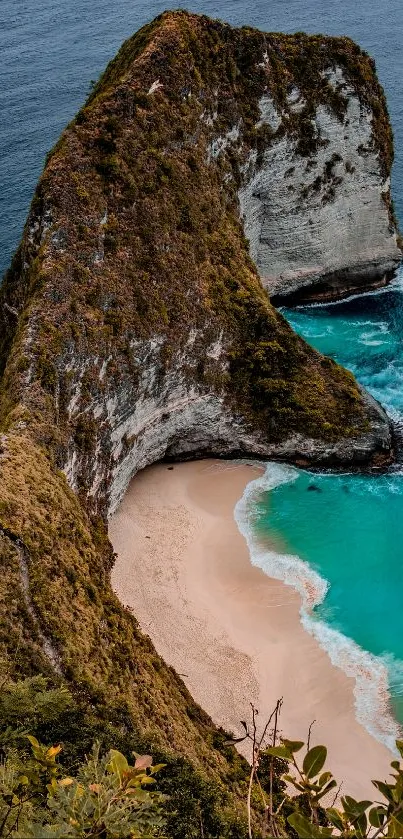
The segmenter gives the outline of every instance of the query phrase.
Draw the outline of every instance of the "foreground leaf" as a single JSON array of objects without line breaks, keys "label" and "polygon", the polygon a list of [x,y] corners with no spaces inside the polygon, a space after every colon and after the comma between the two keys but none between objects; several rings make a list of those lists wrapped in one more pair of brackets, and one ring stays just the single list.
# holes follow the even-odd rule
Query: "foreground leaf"
[{"label": "foreground leaf", "polygon": [[308,751],[304,758],[303,765],[303,771],[307,778],[312,778],[319,774],[325,763],[327,755],[327,751],[326,747],[322,745],[318,745]]},{"label": "foreground leaf", "polygon": [[293,754],[299,751],[304,746],[304,742],[302,741],[294,741],[283,738],[282,737],[282,742],[289,752]]},{"label": "foreground leaf", "polygon": [[316,839],[324,835],[327,836],[332,836],[332,828],[328,829],[328,832],[324,834],[317,826],[312,824],[307,818],[300,813],[296,812],[289,816],[287,820],[291,826],[297,832],[299,839]]}]

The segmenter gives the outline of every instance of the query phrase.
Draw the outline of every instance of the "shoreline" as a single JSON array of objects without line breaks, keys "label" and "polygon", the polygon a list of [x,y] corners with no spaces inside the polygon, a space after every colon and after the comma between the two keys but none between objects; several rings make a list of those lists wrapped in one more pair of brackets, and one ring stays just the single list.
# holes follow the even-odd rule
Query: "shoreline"
[{"label": "shoreline", "polygon": [[144,632],[149,635],[159,653],[181,675],[194,698],[218,725],[239,736],[242,732],[239,720],[250,717],[250,701],[257,707],[262,721],[268,717],[278,697],[285,697],[279,726],[286,737],[306,740],[309,724],[314,720],[312,743],[324,743],[328,749],[327,766],[343,784],[343,792],[358,798],[370,797],[376,793],[370,782],[372,778],[384,779],[389,773],[392,754],[356,721],[354,702],[354,679],[332,664],[328,655],[302,625],[300,616],[301,598],[294,589],[270,577],[251,562],[246,542],[235,522],[234,509],[249,483],[262,475],[262,468],[233,461],[205,460],[171,465],[157,463],[138,474],[132,482],[121,505],[110,521],[109,533],[117,558],[112,574],[112,585],[122,603],[132,608]]},{"label": "shoreline", "polygon": [[234,518],[248,546],[251,563],[264,571],[268,577],[279,580],[296,591],[300,598],[300,621],[304,628],[327,654],[332,664],[354,679],[355,716],[359,723],[397,758],[396,740],[402,738],[402,730],[391,709],[388,669],[384,661],[363,649],[352,640],[313,614],[314,608],[324,602],[330,583],[298,556],[289,554],[286,545],[261,542],[252,524],[255,510],[263,492],[267,492],[282,484],[293,482],[298,476],[298,472],[294,467],[271,462],[263,474],[248,484],[241,498],[235,506]]}]

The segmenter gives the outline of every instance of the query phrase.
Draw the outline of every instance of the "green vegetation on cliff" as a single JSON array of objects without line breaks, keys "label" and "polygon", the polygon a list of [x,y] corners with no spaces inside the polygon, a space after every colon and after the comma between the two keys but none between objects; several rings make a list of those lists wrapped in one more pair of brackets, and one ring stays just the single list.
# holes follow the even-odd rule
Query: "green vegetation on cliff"
[{"label": "green vegetation on cliff", "polygon": [[[298,435],[324,446],[347,440],[351,445],[370,429],[373,417],[352,376],[308,347],[271,306],[251,260],[239,218],[237,192],[244,162],[252,148],[259,154],[270,140],[269,132],[258,127],[258,101],[268,84],[273,97],[282,103],[290,84],[297,82],[307,100],[307,110],[290,122],[290,131],[299,133],[302,154],[309,154],[309,108],[318,97],[336,110],[345,107],[320,74],[337,61],[376,116],[376,136],[384,167],[389,170],[392,156],[391,134],[384,103],[370,60],[350,40],[266,35],[247,28],[236,30],[209,19],[179,12],[162,15],[125,44],[51,154],[33,200],[22,242],[0,292],[0,556],[2,561],[0,645],[9,678],[45,674],[55,687],[68,683],[74,703],[45,730],[32,732],[49,741],[62,742],[69,765],[82,761],[96,740],[103,750],[149,752],[168,767],[160,788],[169,794],[167,835],[173,837],[204,837],[244,837],[248,767],[191,697],[181,679],[157,654],[133,615],[117,601],[108,579],[114,556],[107,537],[106,513],[118,466],[142,449],[148,425],[116,442],[121,420],[113,425],[114,409],[122,402],[122,414],[158,397],[167,381],[181,382],[181,395],[207,400],[212,395],[225,418],[232,417],[242,440],[243,452],[259,454]],[[239,123],[243,142],[214,158],[212,144]],[[368,449],[368,459],[383,451],[377,440]],[[266,49],[269,60],[265,70],[260,59]],[[210,450],[220,454],[221,439]]]},{"label": "green vegetation on cliff", "polygon": [[[168,836],[170,825],[179,816],[184,836],[222,836],[222,824],[207,824],[198,799],[199,832],[189,831],[189,822],[184,822],[182,813],[172,813],[171,798],[184,799],[190,811],[189,789],[182,775],[175,776],[171,766],[154,763],[151,755],[130,754],[130,736],[124,746],[127,756],[114,747],[103,753],[98,741],[82,760],[65,754],[61,744],[45,745],[27,731],[34,730],[49,738],[63,719],[74,707],[74,699],[65,687],[50,690],[42,675],[14,682],[4,678],[0,686],[0,839],[66,839],[149,839]],[[247,817],[243,835],[253,839],[294,836],[305,838],[338,836],[342,839],[401,836],[403,824],[403,768],[397,759],[391,762],[391,781],[372,781],[380,800],[374,803],[370,800],[358,801],[341,790],[331,772],[325,769],[327,750],[323,745],[311,745],[311,725],[306,749],[301,759],[304,742],[278,738],[278,724],[282,701],[279,700],[269,720],[258,731],[256,710],[252,704],[252,723],[243,723],[244,735],[237,740],[248,741],[252,754],[248,789],[244,804]],[[403,741],[397,741],[398,752],[403,756]],[[202,796],[203,790],[192,789],[195,795]]]}]

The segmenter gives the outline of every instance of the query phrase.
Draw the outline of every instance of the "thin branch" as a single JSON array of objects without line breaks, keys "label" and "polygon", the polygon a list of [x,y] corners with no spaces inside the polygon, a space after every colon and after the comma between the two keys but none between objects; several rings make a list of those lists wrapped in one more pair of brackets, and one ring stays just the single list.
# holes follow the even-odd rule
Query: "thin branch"
[{"label": "thin branch", "polygon": [[256,716],[258,712],[253,703],[249,703],[251,704],[252,714],[253,735],[253,741],[254,747],[256,744],[256,736],[257,732],[256,721]]},{"label": "thin branch", "polygon": [[307,751],[309,751],[310,747],[311,734],[312,728],[316,721],[316,719],[314,719],[310,724],[309,726],[307,742]]},{"label": "thin branch", "polygon": [[252,703],[250,703],[252,714],[252,731],[250,731],[245,722],[242,722],[245,732],[245,738],[251,740],[252,746],[252,753],[251,770],[249,780],[247,799],[248,829],[248,839],[252,839],[251,798],[254,778],[259,785],[266,816],[266,820],[269,813],[269,827],[272,836],[276,839],[280,836],[274,817],[273,810],[273,758],[271,759],[270,772],[270,782],[269,805],[267,805],[262,787],[257,773],[259,765],[260,754],[270,725],[274,717],[274,729],[272,737],[275,745],[278,729],[278,720],[283,700],[282,696],[277,702],[264,727],[261,735],[258,739],[256,719],[258,711]]},{"label": "thin branch", "polygon": [[392,812],[383,824],[381,825],[373,836],[374,839],[381,835],[385,835],[384,830],[389,826],[391,817],[395,817],[398,814],[403,810],[403,802],[394,808]]},{"label": "thin branch", "polygon": [[336,791],[335,795],[331,804],[330,807],[334,807],[336,801],[339,796],[343,785],[343,781],[341,781]]},{"label": "thin branch", "polygon": [[272,719],[275,718],[275,731],[277,731],[277,721],[280,710],[283,703],[283,696],[277,702],[275,707],[270,716],[265,726],[261,737],[259,743],[259,750],[261,747]]},{"label": "thin branch", "polygon": [[[275,837],[277,834],[277,827],[273,811],[273,787],[274,765],[274,759],[271,755],[269,774],[269,791],[270,795],[269,800],[269,823],[271,831]],[[283,701],[283,697],[281,697],[276,704],[274,715],[274,726],[272,738],[272,744],[274,748],[276,744],[277,733],[278,719]]]},{"label": "thin branch", "polygon": [[254,704],[250,703],[252,711],[252,723],[253,733],[252,737],[248,732],[249,739],[252,739],[252,761],[249,782],[247,798],[248,831],[248,835],[249,839],[252,839],[251,814],[251,796],[253,783],[253,779],[255,774],[256,766],[256,710]]},{"label": "thin branch", "polygon": [[282,705],[283,703],[283,697],[281,697],[277,702],[275,716],[275,722],[273,734],[273,745],[275,748],[276,742],[277,732],[278,718],[280,714]]},{"label": "thin branch", "polygon": [[266,811],[268,808],[268,807],[263,789],[258,775],[256,775],[256,780],[260,790],[262,801],[263,805]]},{"label": "thin branch", "polygon": [[[256,781],[258,785],[260,791],[265,817],[265,821],[268,827],[270,826],[269,815],[269,807],[266,800],[265,795],[258,775],[256,772]],[[273,837],[277,837],[277,834],[272,832]],[[265,830],[265,825],[263,825],[263,829]]]},{"label": "thin branch", "polygon": [[286,795],[282,800],[275,812],[275,815],[278,815],[280,812],[283,806],[287,799]]},{"label": "thin branch", "polygon": [[254,775],[255,773],[255,745],[253,748],[253,754],[251,770],[249,781],[247,800],[248,827],[248,835],[249,839],[252,839],[251,816],[251,795]]}]

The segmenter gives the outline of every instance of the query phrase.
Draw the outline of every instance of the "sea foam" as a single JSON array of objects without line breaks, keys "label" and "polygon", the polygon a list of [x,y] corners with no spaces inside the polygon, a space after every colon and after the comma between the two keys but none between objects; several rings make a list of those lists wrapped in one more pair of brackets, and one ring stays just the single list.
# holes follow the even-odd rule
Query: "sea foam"
[{"label": "sea foam", "polygon": [[345,674],[355,680],[354,693],[356,717],[369,733],[396,755],[395,740],[402,736],[402,731],[390,709],[389,675],[391,662],[386,657],[377,657],[364,650],[352,640],[316,617],[313,610],[324,601],[330,584],[306,562],[298,556],[278,553],[265,547],[256,536],[257,504],[262,499],[262,494],[279,486],[297,480],[299,472],[295,467],[269,462],[265,473],[248,484],[241,499],[237,503],[234,510],[234,518],[247,543],[252,564],[261,568],[267,575],[293,587],[301,595],[301,624],[327,653],[333,665],[343,670]]}]

